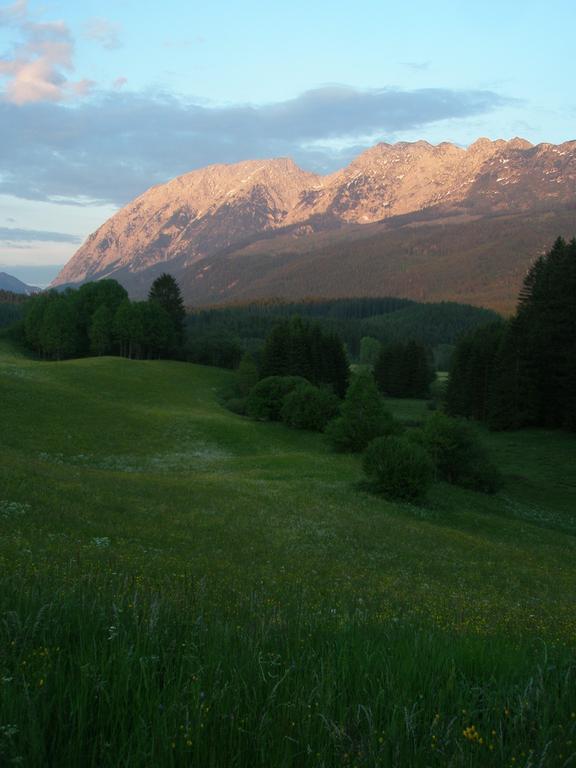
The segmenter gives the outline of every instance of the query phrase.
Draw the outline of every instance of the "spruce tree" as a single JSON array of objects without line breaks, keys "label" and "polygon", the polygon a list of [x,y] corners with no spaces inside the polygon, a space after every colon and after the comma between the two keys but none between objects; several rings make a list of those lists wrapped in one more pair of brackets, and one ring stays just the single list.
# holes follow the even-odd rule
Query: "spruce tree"
[{"label": "spruce tree", "polygon": [[180,347],[184,341],[186,312],[179,285],[173,276],[164,273],[153,282],[148,295],[148,300],[152,302],[157,302],[168,314],[172,320],[176,342]]}]

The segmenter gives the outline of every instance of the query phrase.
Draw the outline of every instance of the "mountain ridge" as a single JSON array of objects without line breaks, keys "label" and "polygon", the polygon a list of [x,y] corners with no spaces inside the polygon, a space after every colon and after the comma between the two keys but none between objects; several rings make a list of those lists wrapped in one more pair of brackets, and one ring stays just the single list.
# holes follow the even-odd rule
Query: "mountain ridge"
[{"label": "mountain ridge", "polygon": [[38,292],[41,290],[36,287],[28,285],[17,278],[3,271],[0,274],[0,290],[8,291],[12,293],[30,295]]},{"label": "mountain ridge", "polygon": [[[218,164],[195,170],[148,190],[119,211],[88,238],[52,284],[56,286],[115,276],[134,294],[141,294],[144,275],[168,269],[180,279],[185,297],[201,303],[207,299],[195,284],[204,279],[196,268],[202,262],[205,273],[213,268],[216,257],[242,251],[257,242],[274,257],[283,240],[291,237],[298,251],[301,243],[326,233],[327,238],[348,240],[351,230],[378,225],[385,240],[389,229],[420,226],[419,219],[458,227],[473,218],[556,210],[576,202],[576,140],[557,145],[545,143],[534,145],[518,137],[509,141],[480,138],[466,149],[445,141],[435,146],[424,141],[375,144],[355,158],[347,167],[324,177],[301,169],[290,159],[250,160],[234,164]],[[225,300],[234,286],[224,280],[215,291],[209,291],[212,299]]]}]

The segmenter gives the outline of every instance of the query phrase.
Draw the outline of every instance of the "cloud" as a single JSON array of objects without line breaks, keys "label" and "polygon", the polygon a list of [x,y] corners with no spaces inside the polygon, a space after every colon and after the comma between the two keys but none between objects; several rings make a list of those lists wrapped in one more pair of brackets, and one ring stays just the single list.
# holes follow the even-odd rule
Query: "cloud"
[{"label": "cloud", "polygon": [[121,29],[120,25],[115,24],[104,18],[93,18],[84,23],[84,36],[88,39],[98,43],[107,50],[114,50],[120,48],[122,45],[120,38]]},{"label": "cloud", "polygon": [[74,51],[74,42],[67,25],[61,21],[37,23],[29,21],[27,13],[27,3],[20,0],[2,11],[0,22],[17,27],[22,40],[15,45],[9,55],[0,57],[0,79],[6,80],[4,100],[19,105],[40,102],[58,102],[87,94],[94,85],[90,80],[71,81],[68,74],[74,71],[73,57]]},{"label": "cloud", "polygon": [[81,238],[72,234],[46,231],[0,227],[0,242],[7,244],[39,242],[68,243],[77,244],[81,242]]},{"label": "cloud", "polygon": [[125,77],[118,77],[113,81],[112,85],[114,89],[121,89],[128,83],[128,79]]},{"label": "cloud", "polygon": [[344,165],[360,146],[379,140],[388,140],[399,132],[411,130],[425,131],[426,127],[444,120],[471,118],[515,102],[491,91],[424,89],[409,91],[390,88],[363,90],[334,84],[309,91],[293,99],[265,105],[236,105],[215,107],[197,103],[186,103],[170,94],[117,91],[97,94],[74,105],[32,102],[19,107],[0,101],[0,193],[40,200],[124,203],[153,185],[207,164],[289,155],[305,167],[326,173]]},{"label": "cloud", "polygon": [[17,21],[26,17],[28,12],[28,0],[17,0],[14,3],[6,7],[0,9],[0,26],[5,25],[7,26]]}]

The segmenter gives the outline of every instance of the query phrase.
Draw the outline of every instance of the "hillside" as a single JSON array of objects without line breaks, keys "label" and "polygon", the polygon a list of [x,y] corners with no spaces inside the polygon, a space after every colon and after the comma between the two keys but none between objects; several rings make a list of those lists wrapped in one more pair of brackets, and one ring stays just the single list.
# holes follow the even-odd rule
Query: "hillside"
[{"label": "hillside", "polygon": [[[548,243],[542,243],[542,217],[557,217],[569,236],[573,234],[576,199],[576,143],[530,145],[525,140],[497,141],[479,140],[466,149],[445,142],[434,147],[426,142],[379,144],[358,156],[347,168],[325,177],[302,171],[288,158],[208,166],[151,189],[118,212],[86,241],[52,284],[62,285],[113,276],[125,285],[134,296],[143,295],[155,276],[166,269],[179,279],[187,302],[201,304],[269,295],[296,298],[306,295],[399,295],[425,300],[451,299],[508,308],[528,265]],[[505,241],[511,231],[517,237]]]},{"label": "hillside", "polygon": [[[307,766],[348,764],[351,752],[359,766],[388,765],[502,767],[525,750],[542,766],[562,765],[573,737],[576,702],[572,683],[575,573],[576,489],[571,477],[576,447],[573,435],[537,432],[484,435],[505,476],[505,488],[494,498],[440,484],[425,507],[391,504],[361,489],[359,459],[330,453],[320,436],[238,418],[218,406],[215,393],[227,380],[227,372],[183,363],[99,358],[50,364],[23,358],[0,341],[0,599],[2,663],[0,710],[0,756],[29,765],[167,765]],[[389,402],[399,417],[422,418],[423,403]],[[461,735],[472,725],[482,734],[482,744]]]}]

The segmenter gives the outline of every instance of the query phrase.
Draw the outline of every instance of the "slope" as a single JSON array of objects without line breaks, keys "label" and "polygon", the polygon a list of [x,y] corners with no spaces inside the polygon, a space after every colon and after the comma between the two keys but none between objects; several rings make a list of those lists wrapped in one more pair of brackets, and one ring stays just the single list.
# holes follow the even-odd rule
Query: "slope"
[{"label": "slope", "polygon": [[[502,766],[529,749],[542,766],[558,765],[570,751],[576,702],[572,682],[576,530],[576,488],[570,477],[576,443],[571,436],[541,433],[490,435],[490,446],[506,474],[506,489],[494,499],[442,485],[422,509],[388,503],[357,488],[358,460],[329,453],[320,437],[238,418],[218,407],[214,393],[228,378],[224,371],[171,362],[140,362],[101,358],[50,364],[21,358],[4,345],[0,351],[0,636],[2,651],[0,756],[9,764],[129,766],[232,765],[244,767],[346,765],[353,754],[356,765],[439,765]],[[478,739],[461,735],[473,724]]]}]

